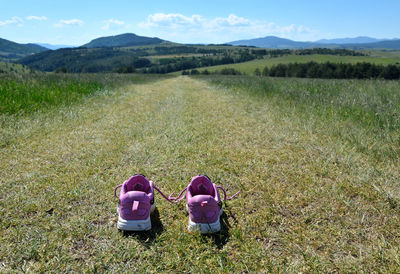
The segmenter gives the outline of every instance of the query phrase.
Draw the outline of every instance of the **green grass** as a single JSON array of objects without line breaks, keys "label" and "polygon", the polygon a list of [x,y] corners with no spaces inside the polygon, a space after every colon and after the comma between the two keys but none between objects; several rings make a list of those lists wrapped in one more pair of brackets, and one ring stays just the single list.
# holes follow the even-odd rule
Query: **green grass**
[{"label": "green grass", "polygon": [[[201,68],[197,70],[202,71],[206,69],[210,72],[218,71],[224,68],[233,68],[245,74],[249,75],[253,75],[257,68],[262,71],[264,67],[268,66],[269,67],[279,64],[296,63],[304,63],[312,61],[320,63],[330,62],[337,63],[350,63],[354,64],[360,62],[368,62],[376,64],[383,64],[383,65],[400,63],[400,57],[394,55],[389,57],[375,56],[349,56],[327,55],[321,55],[316,54],[312,55],[289,55],[275,58],[259,59],[247,62],[234,64],[223,65]],[[178,75],[182,72],[175,72],[174,75]]]},{"label": "green grass", "polygon": [[[113,90],[113,96],[102,94],[85,98],[74,105],[63,105],[21,117],[2,114],[0,166],[0,272],[73,272],[324,272],[399,272],[400,268],[400,212],[399,129],[398,124],[400,83],[396,81],[378,81],[287,79],[215,76],[195,78],[183,77],[150,79],[137,83],[121,85]],[[149,233],[125,235],[117,231],[116,200],[113,196],[113,188],[135,173],[144,173],[167,193],[175,192],[186,186],[194,175],[207,174],[231,194],[240,189],[239,197],[226,203],[222,232],[208,237],[186,233],[187,217],[184,203],[173,205],[156,195],[157,210],[152,218],[153,230]]]},{"label": "green grass", "polygon": [[[291,118],[295,116],[306,125],[305,128],[310,132],[315,132],[322,138],[330,139],[336,138],[347,144],[353,150],[363,154],[378,162],[391,162],[396,165],[400,159],[400,81],[370,80],[338,80],[266,78],[229,76],[212,76],[204,78],[215,85],[226,88],[238,94],[250,94],[262,101],[267,100],[282,112],[283,117],[287,116]],[[400,198],[396,185],[391,187],[389,183],[387,186],[393,190],[392,194],[398,199]]]},{"label": "green grass", "polygon": [[[140,82],[151,77],[147,76],[139,75],[97,74],[46,74],[42,73],[30,74],[0,74],[0,114],[28,114],[40,110],[46,109],[65,104],[71,104],[81,100],[82,98],[103,92],[107,93],[112,89],[119,85],[136,82]],[[156,75],[153,79],[158,78]]]},{"label": "green grass", "polygon": [[59,105],[63,103],[72,103],[76,101],[80,98],[100,91],[104,87],[95,81],[86,81],[76,77],[65,76],[55,75],[46,75],[44,74],[40,76],[24,75],[7,75],[0,78],[0,113],[12,114],[23,113],[28,113],[53,106]]},{"label": "green grass", "polygon": [[396,62],[399,62],[400,56],[400,50],[367,50],[363,51],[365,52],[369,55],[373,57],[380,57],[397,59]]}]

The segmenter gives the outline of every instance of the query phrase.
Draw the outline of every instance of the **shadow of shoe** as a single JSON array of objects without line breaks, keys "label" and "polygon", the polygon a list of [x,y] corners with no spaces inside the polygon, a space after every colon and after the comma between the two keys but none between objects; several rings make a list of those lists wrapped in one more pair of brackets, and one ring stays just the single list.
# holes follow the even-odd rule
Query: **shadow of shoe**
[{"label": "shadow of shoe", "polygon": [[211,238],[213,242],[217,247],[218,249],[222,249],[225,244],[229,241],[230,236],[229,231],[231,227],[231,225],[229,222],[229,218],[232,218],[235,222],[236,220],[235,216],[231,213],[231,212],[228,207],[225,207],[223,213],[220,218],[221,228],[219,232],[211,234],[204,234],[203,236],[207,238]]},{"label": "shadow of shoe", "polygon": [[154,211],[151,214],[150,219],[151,217],[152,228],[148,231],[122,231],[124,237],[132,237],[136,238],[145,246],[150,246],[153,244],[159,234],[160,235],[163,231],[164,229],[162,223],[160,219],[160,215],[157,206]]}]

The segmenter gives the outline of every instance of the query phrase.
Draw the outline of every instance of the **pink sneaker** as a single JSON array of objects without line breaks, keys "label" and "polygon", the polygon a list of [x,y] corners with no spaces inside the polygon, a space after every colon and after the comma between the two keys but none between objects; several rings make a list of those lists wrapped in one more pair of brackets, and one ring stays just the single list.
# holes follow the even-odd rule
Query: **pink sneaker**
[{"label": "pink sneaker", "polygon": [[224,200],[230,200],[240,193],[240,191],[230,197],[226,198],[226,193],[223,187],[217,186],[205,175],[202,175],[193,177],[189,185],[184,189],[181,192],[177,197],[171,197],[172,195],[168,198],[176,203],[184,198],[183,193],[187,191],[186,195],[187,203],[186,207],[189,213],[189,218],[188,231],[194,231],[198,230],[202,233],[212,233],[220,231],[221,227],[220,221],[220,217],[223,213],[222,204],[218,190],[219,189],[223,191],[224,195]]},{"label": "pink sneaker", "polygon": [[[139,174],[131,177],[122,184],[116,187],[114,191],[115,197],[119,198],[119,204],[117,208],[118,218],[117,228],[121,230],[130,231],[143,231],[151,229],[151,224],[150,213],[153,212],[156,207],[154,197],[154,189],[160,192],[164,198],[169,199],[152,183],[154,182],[148,180],[144,175]],[[118,188],[121,188],[119,197],[116,192]]]}]

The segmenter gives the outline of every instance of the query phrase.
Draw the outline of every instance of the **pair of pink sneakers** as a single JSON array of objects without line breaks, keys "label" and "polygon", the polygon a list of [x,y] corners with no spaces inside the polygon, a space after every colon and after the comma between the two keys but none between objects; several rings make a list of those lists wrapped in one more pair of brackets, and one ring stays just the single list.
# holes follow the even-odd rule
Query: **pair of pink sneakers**
[{"label": "pair of pink sneakers", "polygon": [[[131,177],[122,184],[116,187],[113,194],[119,199],[119,204],[117,209],[118,215],[117,229],[128,231],[145,231],[151,229],[151,224],[150,213],[155,210],[154,188],[166,199],[172,203],[176,203],[184,198],[183,194],[186,190],[187,209],[189,213],[189,218],[188,231],[199,231],[202,233],[213,233],[221,230],[220,217],[223,212],[221,199],[218,190],[222,190],[224,194],[224,200],[229,200],[238,195],[240,191],[230,197],[226,197],[226,193],[223,187],[215,185],[207,176],[203,175],[193,177],[189,185],[183,189],[177,197],[172,197],[173,193],[168,197],[161,192],[154,184],[153,182],[148,180],[144,175],[139,174]],[[119,197],[117,195],[117,190],[121,188]]]}]

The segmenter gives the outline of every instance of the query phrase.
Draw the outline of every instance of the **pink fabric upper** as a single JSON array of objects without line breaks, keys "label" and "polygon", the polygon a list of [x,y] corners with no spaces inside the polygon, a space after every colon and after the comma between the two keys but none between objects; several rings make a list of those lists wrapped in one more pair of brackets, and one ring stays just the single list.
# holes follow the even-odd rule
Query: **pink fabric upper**
[{"label": "pink fabric upper", "polygon": [[154,192],[152,183],[144,176],[139,174],[131,177],[123,183],[120,193],[119,197],[120,201],[119,208],[121,217],[126,220],[142,220],[147,219],[150,213],[151,202],[154,198]]},{"label": "pink fabric upper", "polygon": [[191,178],[192,180],[187,189],[187,193],[186,197],[189,210],[189,216],[192,221],[196,223],[213,223],[217,221],[219,217],[220,207],[220,197],[216,185],[212,183],[210,179],[207,176],[202,175]]}]

